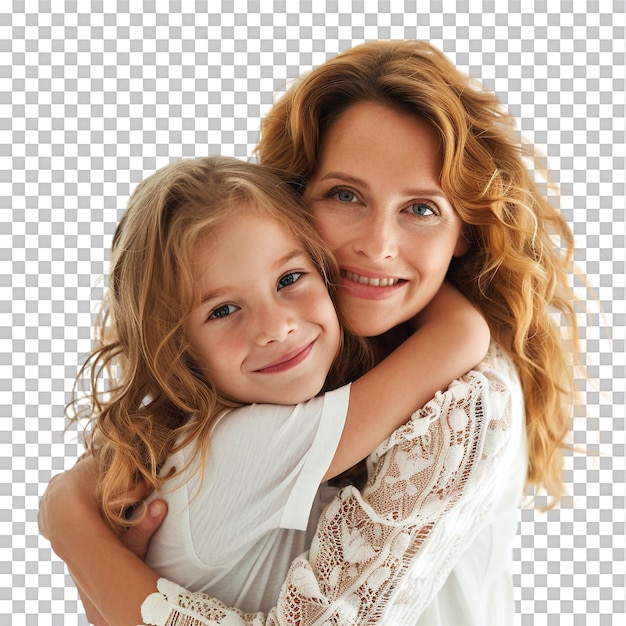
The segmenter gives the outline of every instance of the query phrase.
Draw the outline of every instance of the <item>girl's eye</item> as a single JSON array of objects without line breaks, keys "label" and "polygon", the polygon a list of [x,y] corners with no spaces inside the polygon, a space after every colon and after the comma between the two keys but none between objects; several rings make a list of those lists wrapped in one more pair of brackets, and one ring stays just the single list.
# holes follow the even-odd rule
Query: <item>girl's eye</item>
[{"label": "girl's eye", "polygon": [[427,216],[436,215],[436,211],[434,207],[426,203],[415,203],[408,207],[409,212],[419,216]]},{"label": "girl's eye", "polygon": [[279,289],[293,284],[297,282],[302,276],[304,272],[289,272],[283,276],[279,279],[278,284]]},{"label": "girl's eye", "polygon": [[216,319],[223,318],[227,317],[233,313],[240,308],[233,305],[229,304],[225,304],[217,307],[209,314],[208,319]]},{"label": "girl's eye", "polygon": [[347,203],[351,203],[356,201],[357,199],[356,195],[352,192],[346,189],[335,188],[330,191],[329,194],[340,202]]}]

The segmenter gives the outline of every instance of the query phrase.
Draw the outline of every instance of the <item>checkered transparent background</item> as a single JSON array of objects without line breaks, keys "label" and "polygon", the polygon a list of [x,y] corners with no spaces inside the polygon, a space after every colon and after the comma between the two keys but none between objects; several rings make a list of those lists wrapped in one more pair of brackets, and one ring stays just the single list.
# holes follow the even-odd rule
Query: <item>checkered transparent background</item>
[{"label": "checkered transparent background", "polygon": [[0,291],[0,624],[87,624],[66,569],[38,535],[36,519],[39,498],[52,475],[72,465],[80,451],[75,432],[64,435],[64,409],[80,355],[90,350],[91,311],[103,292],[98,279],[106,269],[111,234],[131,192],[142,178],[173,159],[217,153],[249,157],[257,139],[260,119],[290,79],[363,40],[415,38],[430,40],[461,67],[498,94],[519,122],[521,131],[546,154],[562,190],[562,207],[578,238],[577,260],[603,304],[583,319],[588,366],[596,387],[580,380],[581,399],[576,408],[574,442],[600,454],[568,456],[566,476],[570,494],[561,508],[543,514],[531,509],[520,510],[514,574],[519,625],[624,625],[625,579],[625,436],[625,0],[567,1],[319,0],[152,1],[4,0],[0,8]]}]

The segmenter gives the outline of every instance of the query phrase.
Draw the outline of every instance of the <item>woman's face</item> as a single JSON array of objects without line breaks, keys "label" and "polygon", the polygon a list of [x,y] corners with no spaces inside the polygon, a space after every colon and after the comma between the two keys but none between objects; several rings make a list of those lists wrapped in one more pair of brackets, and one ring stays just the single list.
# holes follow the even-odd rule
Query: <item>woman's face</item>
[{"label": "woman's face", "polygon": [[323,139],[318,167],[309,182],[304,197],[319,232],[338,257],[341,268],[341,286],[339,304],[346,322],[353,332],[363,336],[376,336],[412,318],[428,304],[441,286],[452,258],[464,254],[468,246],[462,235],[462,222],[439,187],[440,159],[438,138],[434,130],[424,121],[379,104],[363,102],[351,106],[330,126]]}]

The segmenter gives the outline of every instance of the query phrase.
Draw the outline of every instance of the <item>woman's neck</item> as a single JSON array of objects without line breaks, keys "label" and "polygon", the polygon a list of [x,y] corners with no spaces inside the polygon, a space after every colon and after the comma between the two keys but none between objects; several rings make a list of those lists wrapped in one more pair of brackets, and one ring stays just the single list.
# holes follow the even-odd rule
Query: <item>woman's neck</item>
[{"label": "woman's neck", "polygon": [[408,322],[405,322],[376,337],[371,338],[374,344],[382,353],[384,357],[386,356],[406,340],[406,339],[414,333]]}]

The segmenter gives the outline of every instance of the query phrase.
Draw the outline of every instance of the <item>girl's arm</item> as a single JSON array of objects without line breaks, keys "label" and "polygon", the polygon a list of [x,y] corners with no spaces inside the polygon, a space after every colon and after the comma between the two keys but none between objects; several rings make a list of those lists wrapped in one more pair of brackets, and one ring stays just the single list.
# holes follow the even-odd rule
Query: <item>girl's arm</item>
[{"label": "girl's arm", "polygon": [[445,390],[451,382],[475,367],[484,357],[490,344],[490,333],[486,321],[467,299],[451,285],[444,283],[433,300],[412,322],[415,332],[378,365],[352,384],[348,410],[343,432],[333,459],[325,475],[324,480],[334,477],[357,463],[368,455],[408,418],[417,409],[423,406],[440,390]]}]

